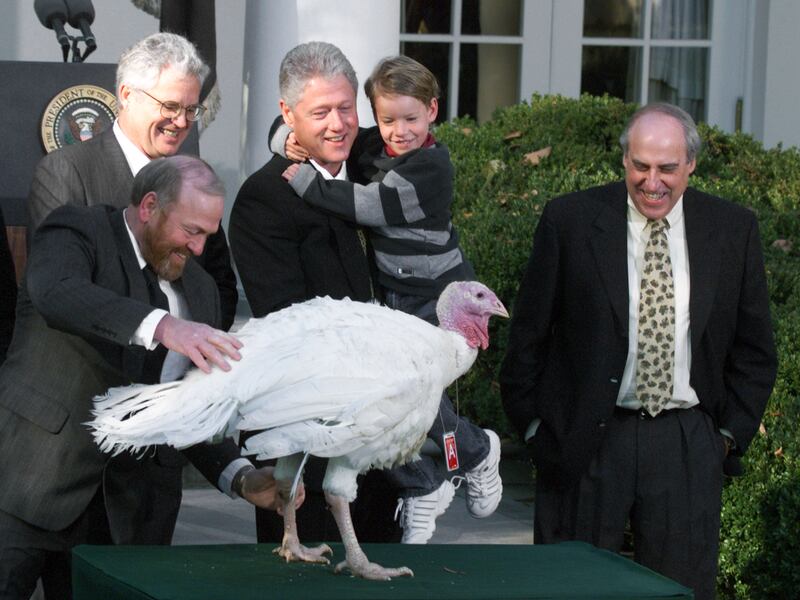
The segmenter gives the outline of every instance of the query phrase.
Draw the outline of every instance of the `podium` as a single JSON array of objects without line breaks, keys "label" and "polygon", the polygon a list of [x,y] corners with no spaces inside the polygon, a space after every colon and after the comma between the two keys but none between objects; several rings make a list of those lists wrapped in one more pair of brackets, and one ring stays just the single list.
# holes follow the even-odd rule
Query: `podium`
[{"label": "podium", "polygon": [[70,87],[83,84],[91,84],[105,89],[114,95],[116,65],[108,64],[0,61],[0,80],[4,81],[0,89],[0,128],[4,133],[5,141],[0,147],[0,163],[3,167],[0,171],[0,202],[7,226],[27,226],[27,212],[25,205],[34,168],[46,152],[40,134],[41,121],[47,106],[58,93]]},{"label": "podium", "polygon": [[[617,554],[578,541],[553,545],[428,545],[364,544],[364,550],[370,559],[385,566],[409,566],[416,575],[412,578],[398,578],[389,582],[369,581],[333,572],[333,566],[285,562],[272,553],[273,544],[155,547],[115,546],[79,546],[73,550],[73,591],[75,600],[110,598],[117,600],[151,599],[194,600],[233,598],[237,600],[264,600],[270,598],[309,598],[330,600],[431,598],[436,600],[490,598],[650,599],[665,598],[693,598],[692,591]],[[334,552],[332,563],[344,559],[342,544],[330,544]]]}]

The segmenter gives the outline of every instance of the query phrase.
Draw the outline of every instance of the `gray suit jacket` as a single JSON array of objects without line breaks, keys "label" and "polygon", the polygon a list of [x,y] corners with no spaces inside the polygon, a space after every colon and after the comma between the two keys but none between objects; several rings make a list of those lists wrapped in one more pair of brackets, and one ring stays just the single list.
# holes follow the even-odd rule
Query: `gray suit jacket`
[{"label": "gray suit jacket", "polygon": [[[85,142],[68,146],[47,155],[37,165],[31,185],[28,201],[29,220],[31,229],[37,227],[48,214],[57,207],[65,205],[90,206],[106,204],[121,208],[130,204],[133,176],[111,127],[99,135]],[[209,237],[203,254],[197,260],[217,282],[222,306],[222,316],[221,327],[226,330],[233,324],[238,298],[235,274],[232,269],[229,250],[224,231],[220,228],[217,233]]]},{"label": "gray suit jacket", "polygon": [[[34,525],[49,530],[61,530],[76,520],[86,509],[102,482],[113,542],[121,543],[168,543],[180,502],[182,458],[172,449],[160,448],[137,461],[127,454],[112,460],[97,449],[84,423],[89,419],[93,396],[111,387],[130,384],[140,379],[147,350],[127,342],[150,310],[147,288],[124,225],[122,211],[103,206],[59,208],[48,217],[34,236],[25,281],[20,291],[15,332],[7,360],[0,369],[0,509]],[[220,318],[220,305],[214,282],[194,261],[188,261],[181,283],[193,320],[216,326]]]}]

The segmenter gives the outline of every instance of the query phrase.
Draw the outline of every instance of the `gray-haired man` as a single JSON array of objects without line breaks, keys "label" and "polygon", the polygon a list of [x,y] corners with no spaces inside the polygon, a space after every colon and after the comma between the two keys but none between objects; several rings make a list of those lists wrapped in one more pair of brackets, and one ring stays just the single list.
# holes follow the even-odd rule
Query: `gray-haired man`
[{"label": "gray-haired man", "polygon": [[[254,315],[260,317],[295,303],[317,296],[366,300],[373,298],[372,265],[364,236],[356,226],[316,211],[301,201],[281,175],[290,163],[287,159],[276,156],[246,180],[239,192],[231,214],[231,246],[244,289]],[[312,42],[294,47],[282,61],[280,76],[281,111],[301,144],[310,152],[312,164],[326,177],[348,178],[347,160],[358,130],[356,106],[357,79],[353,67],[337,47],[323,42]],[[352,513],[359,541],[399,541],[401,532],[393,519],[397,498],[381,472],[373,471],[364,476]],[[318,541],[338,539],[338,530],[326,505],[320,486],[323,469],[313,459],[308,467],[306,503],[298,516],[299,537]],[[258,541],[282,541],[283,523],[272,514],[257,510]]]}]

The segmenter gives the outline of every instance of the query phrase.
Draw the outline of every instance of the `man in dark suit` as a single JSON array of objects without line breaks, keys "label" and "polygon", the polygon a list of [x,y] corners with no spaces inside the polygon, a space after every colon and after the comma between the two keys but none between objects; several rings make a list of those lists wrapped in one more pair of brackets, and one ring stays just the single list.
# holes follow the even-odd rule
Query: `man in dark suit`
[{"label": "man in dark suit", "polygon": [[[349,297],[355,300],[370,300],[373,296],[370,256],[363,233],[354,225],[316,211],[300,200],[281,174],[291,162],[275,155],[270,161],[246,180],[236,198],[230,220],[231,247],[248,301],[255,317],[260,317],[294,303],[325,295],[336,298]],[[298,141],[310,154],[312,164],[326,177],[346,178],[348,174],[347,160],[358,129],[356,106],[357,81],[353,68],[339,49],[330,44],[311,42],[297,47],[288,53],[281,64],[280,75],[281,110],[285,121],[293,129]],[[365,476],[352,510],[358,538],[362,541],[399,541],[400,529],[392,520],[397,500],[380,472],[374,471]],[[300,539],[320,541],[338,539],[338,530],[327,507],[320,486],[325,462],[313,458],[307,470],[305,505],[297,517]],[[272,514],[257,510],[257,529],[259,542],[282,541],[284,524]]]},{"label": "man in dark suit", "polygon": [[[208,372],[212,365],[229,370],[228,359],[239,360],[240,341],[218,328],[222,312],[214,281],[193,259],[201,254],[208,236],[218,229],[224,203],[222,186],[208,165],[195,157],[177,156],[148,163],[134,179],[131,205],[122,211],[108,206],[60,207],[45,219],[33,238],[25,280],[20,289],[15,337],[0,373],[0,537],[0,597],[28,598],[41,575],[48,598],[69,597],[69,548],[80,543],[164,544],[170,541],[181,498],[181,462],[173,449],[160,446],[138,457],[126,454],[111,458],[97,449],[85,424],[89,420],[93,397],[111,387],[137,382],[150,383],[178,378],[191,363]],[[217,481],[228,463],[203,454],[196,463],[210,481]],[[253,496],[264,507],[275,507],[274,482],[263,472],[264,487]]]},{"label": "man in dark suit", "polygon": [[[193,45],[181,36],[169,33],[156,33],[140,41],[124,52],[120,59],[117,70],[117,97],[119,113],[112,127],[90,140],[68,146],[45,156],[37,166],[28,199],[30,234],[54,208],[67,204],[87,206],[107,203],[121,208],[128,202],[134,175],[152,159],[172,155],[178,152],[194,124],[206,110],[199,102],[200,89],[208,71]],[[227,330],[234,320],[238,295],[224,231],[220,229],[209,238],[206,250],[198,261],[217,283],[222,304],[222,328]]]},{"label": "man in dark suit", "polygon": [[535,232],[532,254],[519,292],[501,379],[505,410],[529,444],[537,470],[534,543],[582,540],[619,552],[628,521],[633,532],[635,560],[694,589],[696,599],[714,598],[723,473],[733,474],[758,427],[775,378],[776,360],[757,222],[751,211],[686,186],[701,143],[691,116],[670,104],[652,104],[637,111],[621,136],[625,181],[574,193],[549,202]]}]

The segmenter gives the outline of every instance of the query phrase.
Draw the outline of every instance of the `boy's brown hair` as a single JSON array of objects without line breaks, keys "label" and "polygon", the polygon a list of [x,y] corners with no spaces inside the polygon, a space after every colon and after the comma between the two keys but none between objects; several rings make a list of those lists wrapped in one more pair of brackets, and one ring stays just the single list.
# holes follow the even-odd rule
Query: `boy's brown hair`
[{"label": "boy's brown hair", "polygon": [[430,70],[416,60],[399,54],[398,56],[384,58],[375,67],[364,85],[364,90],[371,103],[374,112],[376,96],[396,95],[409,96],[417,99],[428,107],[432,99],[439,97],[440,91],[437,79]]}]

